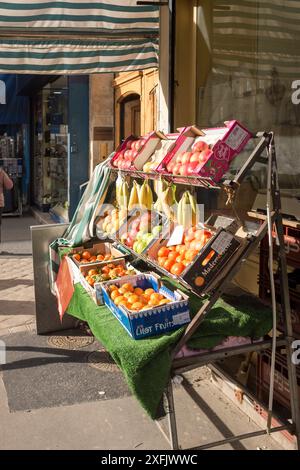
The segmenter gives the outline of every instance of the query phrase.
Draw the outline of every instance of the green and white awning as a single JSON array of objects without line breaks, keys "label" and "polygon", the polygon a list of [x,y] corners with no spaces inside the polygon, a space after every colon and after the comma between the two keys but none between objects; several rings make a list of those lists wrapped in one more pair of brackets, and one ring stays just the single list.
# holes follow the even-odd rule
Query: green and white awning
[{"label": "green and white awning", "polygon": [[46,0],[19,0],[19,2],[0,2],[0,73],[78,74],[130,71],[158,66],[159,7],[150,5],[137,5],[136,0],[87,0],[83,1],[77,0],[50,1]]}]

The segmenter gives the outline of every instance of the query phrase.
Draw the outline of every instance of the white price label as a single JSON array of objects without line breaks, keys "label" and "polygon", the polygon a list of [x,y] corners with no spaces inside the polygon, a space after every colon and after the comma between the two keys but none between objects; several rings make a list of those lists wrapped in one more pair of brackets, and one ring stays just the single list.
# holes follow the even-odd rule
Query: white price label
[{"label": "white price label", "polygon": [[174,325],[178,325],[183,324],[189,321],[190,321],[190,317],[188,312],[184,312],[184,313],[177,314],[173,316],[173,323]]},{"label": "white price label", "polygon": [[224,231],[222,232],[221,232],[214,242],[211,247],[212,249],[213,250],[219,254],[223,254],[227,249],[229,245],[230,245],[233,238],[234,237],[230,234]]},{"label": "white price label", "polygon": [[226,140],[226,143],[231,149],[236,150],[239,148],[246,138],[248,134],[245,130],[238,125],[236,125]]},{"label": "white price label", "polygon": [[181,245],[183,240],[184,232],[184,228],[185,227],[177,225],[179,226],[176,226],[167,244],[168,248],[170,246]]}]

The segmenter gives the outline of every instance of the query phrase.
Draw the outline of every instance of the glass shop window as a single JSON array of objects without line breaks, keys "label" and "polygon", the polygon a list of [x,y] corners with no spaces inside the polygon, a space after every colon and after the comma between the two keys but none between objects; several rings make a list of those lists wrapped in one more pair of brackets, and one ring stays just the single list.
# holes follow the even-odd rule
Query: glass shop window
[{"label": "glass shop window", "polygon": [[[284,210],[300,220],[300,27],[300,2],[292,0],[266,0],[262,2],[254,0],[228,1],[221,0],[198,1],[196,8],[196,88],[196,120],[200,127],[222,125],[225,120],[238,119],[253,131],[274,130],[283,200]],[[256,190],[263,192],[266,172],[264,167],[256,165],[252,172],[251,183]],[[234,161],[232,172],[239,166],[246,153]]]}]

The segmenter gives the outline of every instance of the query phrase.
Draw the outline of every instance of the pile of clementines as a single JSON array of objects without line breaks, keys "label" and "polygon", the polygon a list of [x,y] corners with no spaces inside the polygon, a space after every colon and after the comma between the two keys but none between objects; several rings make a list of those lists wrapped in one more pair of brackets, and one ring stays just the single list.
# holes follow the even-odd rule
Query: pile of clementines
[{"label": "pile of clementines", "polygon": [[167,297],[151,288],[143,289],[139,287],[135,287],[130,283],[125,283],[120,287],[112,284],[109,288],[109,294],[112,301],[118,306],[122,306],[131,311],[135,311],[146,310],[150,309],[154,307],[167,304],[171,302]]},{"label": "pile of clementines", "polygon": [[169,272],[174,275],[179,276],[194,259],[212,236],[211,232],[207,230],[199,229],[192,227],[185,234],[181,245],[165,246],[160,248],[157,254],[157,260],[158,264]]},{"label": "pile of clementines", "polygon": [[100,261],[109,261],[115,258],[110,253],[106,254],[102,254],[100,253],[95,255],[90,253],[90,251],[86,250],[85,251],[78,253],[77,253],[73,255],[73,259],[80,263],[84,264],[85,263],[90,263]]},{"label": "pile of clementines", "polygon": [[136,271],[133,269],[127,269],[124,265],[120,264],[116,265],[112,263],[108,263],[110,264],[100,266],[89,270],[84,276],[89,285],[93,287],[96,282],[102,282],[136,274]]}]

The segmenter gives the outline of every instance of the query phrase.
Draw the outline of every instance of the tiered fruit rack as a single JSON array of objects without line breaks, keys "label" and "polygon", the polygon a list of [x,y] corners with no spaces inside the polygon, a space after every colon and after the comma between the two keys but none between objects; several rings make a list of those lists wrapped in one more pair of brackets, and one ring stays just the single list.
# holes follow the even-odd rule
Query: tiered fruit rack
[{"label": "tiered fruit rack", "polygon": [[[225,190],[234,199],[236,192],[247,173],[257,161],[268,166],[268,182],[267,191],[272,202],[272,209],[269,220],[264,220],[256,234],[249,233],[246,243],[242,245],[235,255],[216,276],[213,289],[208,296],[202,297],[202,306],[191,322],[186,328],[184,333],[172,351],[172,369],[166,394],[169,429],[169,436],[164,432],[158,421],[157,423],[172,449],[180,449],[178,438],[173,396],[172,377],[183,372],[226,358],[246,353],[264,351],[271,348],[275,355],[276,347],[283,346],[287,349],[288,374],[291,399],[291,420],[280,418],[281,425],[272,427],[272,419],[274,415],[272,407],[272,400],[269,401],[268,418],[268,425],[266,430],[235,436],[192,449],[207,449],[238,440],[286,430],[295,435],[296,444],[300,449],[300,428],[299,401],[296,368],[291,359],[293,351],[292,346],[293,340],[286,261],[282,220],[280,196],[274,139],[273,133],[262,132],[254,136],[260,141],[234,179],[215,184],[208,178],[193,176],[174,176],[170,174],[164,174],[163,178],[170,182],[211,189]],[[281,300],[285,326],[283,334],[275,340],[264,340],[247,345],[232,347],[191,357],[176,358],[177,354],[198,328],[239,270],[247,257],[254,251],[269,232],[270,222],[276,227],[278,243],[278,260],[280,268]],[[113,173],[121,172],[131,178],[154,179],[160,178],[160,174],[155,172],[147,173],[135,170],[121,170],[112,167]],[[134,253],[135,258],[149,263],[147,256]],[[272,396],[274,383],[270,383],[270,396]],[[275,362],[271,365],[271,375],[274,373]],[[276,331],[277,324],[273,322],[273,331]],[[159,271],[159,265],[152,265]],[[267,156],[262,156],[266,150]],[[263,404],[256,400],[263,408]]]}]

